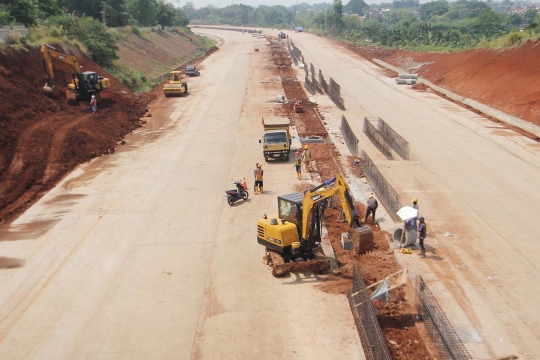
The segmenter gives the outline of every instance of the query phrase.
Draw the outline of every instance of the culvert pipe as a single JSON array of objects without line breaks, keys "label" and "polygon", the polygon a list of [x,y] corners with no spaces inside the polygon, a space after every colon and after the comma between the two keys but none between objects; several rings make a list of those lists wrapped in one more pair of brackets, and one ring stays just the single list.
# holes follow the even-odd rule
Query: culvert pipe
[{"label": "culvert pipe", "polygon": [[[415,243],[417,239],[417,231],[413,229],[407,229],[405,232],[404,240],[404,244],[401,245],[405,247],[408,246],[415,244]],[[403,228],[396,228],[393,233],[393,241],[396,243],[400,243],[403,231]]]},{"label": "culvert pipe", "polygon": [[399,73],[398,78],[403,79],[416,79],[418,78],[418,74],[400,74]]}]

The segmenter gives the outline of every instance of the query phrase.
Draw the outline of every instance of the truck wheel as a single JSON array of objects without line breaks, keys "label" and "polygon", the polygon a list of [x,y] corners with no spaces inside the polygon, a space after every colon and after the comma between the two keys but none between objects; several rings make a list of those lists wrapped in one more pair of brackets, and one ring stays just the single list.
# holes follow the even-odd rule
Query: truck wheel
[{"label": "truck wheel", "polygon": [[269,161],[269,157],[267,156],[265,156],[264,160],[265,158],[265,162],[268,162]]}]

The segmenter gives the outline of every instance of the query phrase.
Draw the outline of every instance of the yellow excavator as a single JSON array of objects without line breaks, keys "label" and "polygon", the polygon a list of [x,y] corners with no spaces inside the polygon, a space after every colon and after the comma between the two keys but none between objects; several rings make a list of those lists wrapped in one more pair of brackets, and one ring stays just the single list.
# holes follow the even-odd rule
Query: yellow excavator
[{"label": "yellow excavator", "polygon": [[174,96],[182,96],[188,92],[188,88],[187,83],[182,81],[182,72],[176,70],[170,72],[169,83],[164,85],[163,89],[165,97]]},{"label": "yellow excavator", "polygon": [[56,98],[60,98],[60,93],[55,80],[53,58],[69,65],[72,72],[72,80],[67,89],[66,96],[68,103],[75,103],[80,100],[89,100],[93,94],[99,100],[101,91],[110,87],[110,80],[92,71],[81,72],[81,67],[78,60],[75,56],[64,51],[53,47],[44,43],[40,48],[45,72],[46,85],[43,88],[44,93],[48,96]]},{"label": "yellow excavator", "polygon": [[330,269],[330,264],[320,246],[321,240],[322,214],[331,197],[337,194],[340,200],[343,213],[352,231],[369,231],[373,243],[373,236],[370,228],[362,228],[347,184],[341,174],[305,192],[296,192],[284,195],[278,197],[278,205],[279,213],[268,216],[265,214],[263,218],[258,220],[257,229],[257,242],[267,248],[266,260],[272,267],[272,275],[277,276],[283,276],[295,271],[312,271],[318,273],[324,273]]}]

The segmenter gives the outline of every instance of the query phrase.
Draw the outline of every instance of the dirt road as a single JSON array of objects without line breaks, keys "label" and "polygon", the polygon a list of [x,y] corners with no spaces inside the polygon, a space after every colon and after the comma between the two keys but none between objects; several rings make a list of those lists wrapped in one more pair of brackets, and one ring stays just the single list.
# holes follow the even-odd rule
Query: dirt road
[{"label": "dirt road", "polygon": [[[529,360],[540,357],[540,331],[537,325],[540,321],[536,304],[540,301],[539,266],[540,247],[536,240],[540,234],[540,226],[535,215],[540,212],[538,185],[540,174],[540,145],[535,142],[433,94],[398,86],[377,67],[349,51],[321,38],[304,33],[291,35],[292,39],[302,52],[307,62],[322,70],[327,80],[330,76],[339,84],[347,109],[345,113],[360,141],[359,147],[365,149],[407,203],[414,197],[419,197],[420,211],[428,224],[428,259],[422,260],[416,256],[400,255],[406,267],[416,270],[426,278],[473,358],[486,359],[513,353]],[[379,116],[411,143],[413,161],[387,160],[362,133],[363,116]],[[331,106],[323,106],[329,126],[335,126],[341,113]],[[449,231],[453,236],[442,236]]]},{"label": "dirt road", "polygon": [[276,211],[276,194],[291,192],[296,184],[292,163],[265,164],[265,195],[251,194],[249,201],[229,207],[224,198],[225,189],[233,188],[233,181],[245,176],[251,189],[251,173],[255,163],[263,160],[259,143],[261,114],[273,108],[269,102],[280,89],[269,66],[270,53],[264,51],[253,53],[253,44],[266,42],[240,33],[211,31],[224,40],[221,50],[203,61],[204,76],[188,79],[190,94],[184,98],[161,99],[152,107],[147,129],[128,137],[126,145],[114,154],[78,168],[0,234],[0,357],[8,359],[91,359],[326,358],[363,359],[363,353],[347,302],[342,296],[323,293],[313,287],[322,279],[307,273],[276,280],[262,262],[263,248],[255,240],[255,220],[264,213]]}]

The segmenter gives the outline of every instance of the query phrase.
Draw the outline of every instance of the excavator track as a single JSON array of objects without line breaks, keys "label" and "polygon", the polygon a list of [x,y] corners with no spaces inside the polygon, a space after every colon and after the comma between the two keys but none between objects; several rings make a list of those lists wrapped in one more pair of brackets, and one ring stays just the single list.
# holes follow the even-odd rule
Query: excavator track
[{"label": "excavator track", "polygon": [[330,262],[326,257],[321,247],[318,247],[313,250],[314,259],[307,261],[286,263],[282,256],[278,253],[267,248],[266,249],[265,257],[266,263],[272,267],[272,275],[275,277],[287,276],[290,272],[304,272],[308,271],[320,274],[327,272],[331,266]]}]

